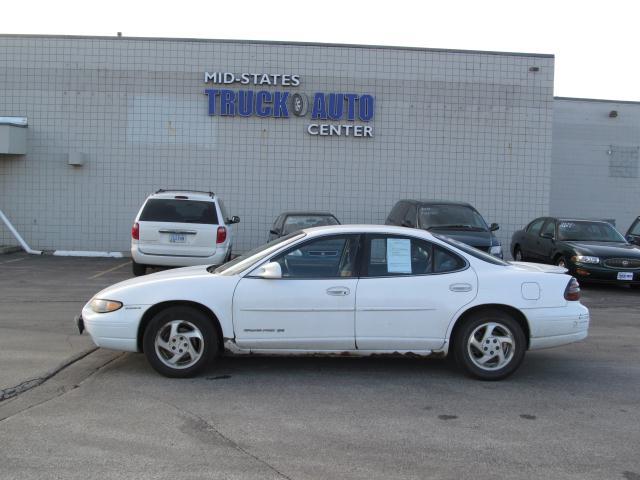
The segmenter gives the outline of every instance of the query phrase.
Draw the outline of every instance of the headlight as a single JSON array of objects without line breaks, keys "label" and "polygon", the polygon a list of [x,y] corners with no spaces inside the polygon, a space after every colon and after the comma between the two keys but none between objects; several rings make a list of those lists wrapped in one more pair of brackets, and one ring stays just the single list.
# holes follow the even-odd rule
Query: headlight
[{"label": "headlight", "polygon": [[494,256],[496,256],[502,258],[503,254],[501,245],[497,245],[499,246],[491,246],[489,250],[489,253]]},{"label": "headlight", "polygon": [[594,256],[590,256],[576,255],[578,256],[574,256],[570,259],[575,263],[579,263],[596,264],[600,263],[600,261],[599,257]]},{"label": "headlight", "polygon": [[124,305],[120,302],[111,300],[99,299],[93,299],[90,303],[90,307],[94,312],[99,313],[106,313],[115,311],[121,308]]}]

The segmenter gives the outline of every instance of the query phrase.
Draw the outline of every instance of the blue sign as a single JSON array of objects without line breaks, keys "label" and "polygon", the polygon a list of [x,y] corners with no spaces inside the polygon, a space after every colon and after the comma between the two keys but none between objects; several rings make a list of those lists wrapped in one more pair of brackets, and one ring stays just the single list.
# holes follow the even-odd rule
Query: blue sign
[{"label": "blue sign", "polygon": [[[207,89],[203,92],[208,96],[208,115],[213,116],[218,115],[222,116],[263,117],[290,118],[290,106],[293,113],[298,116],[306,112],[306,97],[297,93],[290,97],[290,92],[261,90],[257,91],[249,90]],[[313,95],[311,118],[321,120],[341,120],[369,122],[374,118],[374,98],[370,95],[360,95],[353,93],[326,93],[318,92]]]}]

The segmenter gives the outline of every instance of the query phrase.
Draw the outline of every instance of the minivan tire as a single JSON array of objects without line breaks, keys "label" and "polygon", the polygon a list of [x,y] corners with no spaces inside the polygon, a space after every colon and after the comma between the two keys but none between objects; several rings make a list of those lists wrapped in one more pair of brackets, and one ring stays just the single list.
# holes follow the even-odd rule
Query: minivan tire
[{"label": "minivan tire", "polygon": [[147,266],[142,264],[140,264],[132,260],[132,271],[134,276],[141,276],[146,274]]}]

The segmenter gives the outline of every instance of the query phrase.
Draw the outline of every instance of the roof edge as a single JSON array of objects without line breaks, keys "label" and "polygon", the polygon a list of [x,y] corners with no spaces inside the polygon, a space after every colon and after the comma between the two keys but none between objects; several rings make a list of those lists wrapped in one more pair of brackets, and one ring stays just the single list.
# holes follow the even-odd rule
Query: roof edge
[{"label": "roof edge", "polygon": [[601,99],[586,98],[572,97],[559,97],[554,96],[554,100],[578,101],[598,103],[616,103],[625,104],[640,105],[640,101],[621,100]]},{"label": "roof edge", "polygon": [[121,40],[148,41],[152,40],[157,41],[193,42],[204,43],[212,42],[223,43],[258,44],[272,45],[299,46],[312,46],[346,48],[384,49],[414,51],[435,52],[445,53],[476,54],[507,56],[535,57],[540,58],[555,58],[554,54],[474,50],[454,49],[380,45],[312,42],[288,41],[262,40],[242,40],[226,39],[192,38],[150,37],[108,36],[74,35],[39,34],[0,34],[0,38],[27,38],[60,39],[76,40],[77,39],[123,41]]}]

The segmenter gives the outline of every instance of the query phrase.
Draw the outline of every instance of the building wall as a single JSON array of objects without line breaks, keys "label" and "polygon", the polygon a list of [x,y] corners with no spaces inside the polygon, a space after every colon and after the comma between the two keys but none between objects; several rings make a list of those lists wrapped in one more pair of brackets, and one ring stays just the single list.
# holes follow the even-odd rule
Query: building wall
[{"label": "building wall", "polygon": [[[27,156],[0,156],[0,206],[34,249],[128,250],[131,223],[145,195],[165,186],[215,191],[221,195],[231,213],[241,216],[235,251],[241,251],[265,242],[271,222],[279,212],[288,209],[319,209],[332,211],[345,223],[382,223],[394,203],[401,198],[436,198],[469,201],[491,222],[500,222],[499,236],[504,243],[526,220],[549,212],[554,60],[549,56],[367,47],[187,40],[0,36],[0,114],[29,116]],[[374,138],[314,137],[305,132],[310,118],[251,118],[207,116],[204,71],[287,73],[300,75],[301,85],[290,92],[351,92],[375,95]],[[67,165],[69,152],[85,152],[87,161],[81,168]],[[0,229],[0,243],[15,243]]]},{"label": "building wall", "polygon": [[[617,228],[625,233],[631,223],[640,213],[639,153],[640,149],[640,103],[557,98],[554,103],[552,180],[551,185],[551,214],[584,218],[598,218],[615,219]],[[612,111],[617,112],[617,116],[609,116]]]}]

